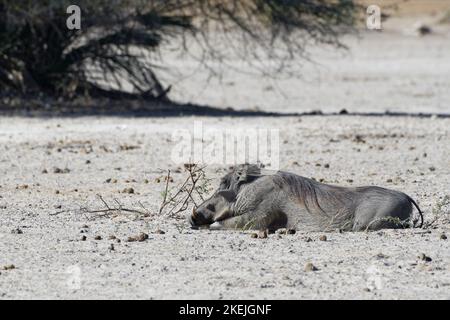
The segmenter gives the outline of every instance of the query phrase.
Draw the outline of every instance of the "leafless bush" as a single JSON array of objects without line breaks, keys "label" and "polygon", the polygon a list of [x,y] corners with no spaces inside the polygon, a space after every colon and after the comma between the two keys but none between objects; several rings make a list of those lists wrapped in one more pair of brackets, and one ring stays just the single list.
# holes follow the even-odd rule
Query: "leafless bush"
[{"label": "leafless bush", "polygon": [[210,179],[207,178],[203,168],[195,164],[185,164],[184,169],[187,175],[182,183],[175,186],[171,186],[171,182],[170,169],[165,178],[165,188],[162,194],[162,202],[159,210],[159,214],[166,214],[172,217],[179,217],[184,218],[180,214],[185,211],[191,206],[196,207],[205,200],[205,195],[209,192],[210,186]]},{"label": "leafless bush", "polygon": [[[159,50],[163,44],[172,43],[184,54],[189,54],[193,41],[200,50],[197,56],[203,62],[212,61],[223,63],[230,54],[237,55],[266,74],[273,74],[274,70],[288,69],[286,62],[306,57],[305,46],[309,42],[342,46],[338,37],[341,33],[348,32],[354,22],[355,5],[352,0],[225,0],[80,0],[76,2],[82,9],[82,30],[68,30],[66,26],[66,8],[72,3],[67,0],[18,1],[12,0],[0,0],[0,93],[5,92],[35,93],[69,97],[80,95],[135,98],[164,98],[170,87],[162,84],[155,71],[167,71],[161,63]],[[275,62],[274,69],[260,64],[268,58]],[[131,88],[123,88],[124,78]]]}]

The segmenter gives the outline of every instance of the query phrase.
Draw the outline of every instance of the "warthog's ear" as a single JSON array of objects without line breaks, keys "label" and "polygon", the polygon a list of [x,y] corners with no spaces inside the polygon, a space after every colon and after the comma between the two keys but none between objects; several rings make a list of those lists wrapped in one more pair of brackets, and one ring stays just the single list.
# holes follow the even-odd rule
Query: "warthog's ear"
[{"label": "warthog's ear", "polygon": [[223,197],[228,201],[230,202],[234,202],[236,199],[236,195],[235,191],[231,190],[219,190],[217,194]]},{"label": "warthog's ear", "polygon": [[237,171],[238,181],[241,182],[246,183],[251,182],[261,176],[261,169],[256,165],[244,165],[241,169]]}]

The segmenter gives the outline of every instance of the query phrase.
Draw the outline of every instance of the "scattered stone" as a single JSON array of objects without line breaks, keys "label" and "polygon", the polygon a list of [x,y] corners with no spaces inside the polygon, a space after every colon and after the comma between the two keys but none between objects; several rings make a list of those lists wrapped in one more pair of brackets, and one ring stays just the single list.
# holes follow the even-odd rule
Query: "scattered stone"
[{"label": "scattered stone", "polygon": [[87,239],[88,238],[84,235],[83,235],[80,240],[82,241],[86,241]]},{"label": "scattered stone", "polygon": [[327,239],[326,235],[321,235],[319,238],[320,241],[327,241]]},{"label": "scattered stone", "polygon": [[432,33],[432,28],[424,24],[420,24],[416,27],[416,31],[419,36],[423,36],[428,35]]},{"label": "scattered stone", "polygon": [[11,264],[9,265],[2,266],[4,267],[1,269],[6,270],[12,270],[16,268],[15,265]]},{"label": "scattered stone", "polygon": [[46,170],[45,168],[42,172],[42,174],[48,174],[47,168]]},{"label": "scattered stone", "polygon": [[127,242],[142,242],[148,239],[148,234],[144,233],[140,233],[140,234],[136,236],[132,236],[127,238]]},{"label": "scattered stone", "polygon": [[440,235],[440,239],[443,240],[447,240],[447,237],[444,233]]},{"label": "scattered stone", "polygon": [[110,235],[108,238],[108,240],[115,240],[116,238],[116,236],[114,235]]},{"label": "scattered stone", "polygon": [[16,228],[10,231],[12,232],[10,233],[15,234],[23,234],[23,232],[20,228]]},{"label": "scattered stone", "polygon": [[60,205],[54,205],[54,208],[56,209],[60,209],[63,207]]},{"label": "scattered stone", "polygon": [[252,233],[251,236],[251,238],[258,238],[258,234],[256,233]]},{"label": "scattered stone", "polygon": [[60,192],[61,191],[57,190],[56,189],[55,194],[60,194]]},{"label": "scattered stone", "polygon": [[53,173],[58,174],[65,174],[70,173],[70,169],[66,168],[63,169],[56,167],[53,169]]},{"label": "scattered stone", "polygon": [[287,229],[286,232],[286,234],[291,235],[292,235],[296,233],[296,230],[294,229]]},{"label": "scattered stone", "polygon": [[86,160],[85,164],[91,164],[91,161],[90,160]]},{"label": "scattered stone", "polygon": [[328,163],[324,165],[324,168],[330,168],[330,165]]},{"label": "scattered stone", "polygon": [[428,168],[430,169],[429,170],[432,172],[433,172],[437,169],[433,166]]},{"label": "scattered stone", "polygon": [[312,242],[313,240],[309,237],[308,236],[305,240],[305,242]]},{"label": "scattered stone", "polygon": [[421,260],[427,262],[431,262],[432,260],[432,258],[428,256],[427,256],[423,253],[422,253],[417,257]]},{"label": "scattered stone", "polygon": [[359,143],[366,143],[365,139],[360,135],[355,135],[354,139],[353,140],[354,142]]},{"label": "scattered stone", "polygon": [[102,237],[98,235],[96,236],[95,236],[94,240],[102,240]]},{"label": "scattered stone", "polygon": [[85,224],[80,227],[82,228],[89,228],[89,226]]},{"label": "scattered stone", "polygon": [[378,253],[375,257],[375,258],[380,259],[387,259],[389,256],[386,255],[380,252],[381,253]]},{"label": "scattered stone", "polygon": [[268,235],[267,230],[262,230],[258,232],[258,238],[262,239],[267,238]]},{"label": "scattered stone", "polygon": [[153,233],[158,234],[165,234],[165,231],[158,229]]},{"label": "scattered stone", "polygon": [[386,180],[387,183],[392,183],[393,181],[393,180],[389,178],[389,179]]},{"label": "scattered stone", "polygon": [[134,189],[132,188],[125,188],[122,192],[122,193],[133,194],[135,193]]},{"label": "scattered stone", "polygon": [[115,249],[114,244],[111,243],[108,248],[110,251],[115,251]]},{"label": "scattered stone", "polygon": [[310,262],[308,262],[307,264],[306,262],[305,269],[304,267],[305,272],[316,271],[320,270]]}]

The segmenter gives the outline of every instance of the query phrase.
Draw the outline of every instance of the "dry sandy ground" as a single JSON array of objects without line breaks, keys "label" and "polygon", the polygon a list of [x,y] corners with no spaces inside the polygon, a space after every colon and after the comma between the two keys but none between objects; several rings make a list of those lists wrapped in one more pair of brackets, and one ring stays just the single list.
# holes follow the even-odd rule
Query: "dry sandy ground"
[{"label": "dry sandy ground", "polygon": [[[0,297],[4,299],[17,298],[178,298],[182,299],[199,298],[211,299],[258,298],[292,299],[307,298],[371,299],[450,298],[450,259],[449,240],[441,239],[443,234],[450,236],[450,205],[441,204],[450,193],[450,119],[355,117],[350,116],[328,117],[313,116],[297,118],[198,118],[144,119],[103,118],[48,119],[0,118],[0,269],[14,264],[14,269],[0,271]],[[342,185],[379,185],[404,191],[417,200],[429,221],[437,214],[440,218],[434,229],[347,233],[326,233],[327,241],[319,241],[320,233],[297,233],[293,235],[271,235],[266,239],[255,239],[245,232],[217,232],[191,230],[184,220],[157,214],[164,185],[154,182],[169,168],[174,171],[180,164],[172,163],[170,154],[174,144],[171,135],[174,128],[189,128],[194,120],[201,120],[208,128],[243,127],[280,128],[280,168]],[[94,209],[103,207],[95,194],[101,194],[109,203],[116,197],[124,206],[138,208],[139,200],[152,214],[148,217],[125,215],[102,217],[97,214],[80,214],[79,207]],[[216,186],[224,166],[211,165],[206,170]],[[126,242],[127,238],[141,232],[149,233],[149,239],[143,242]],[[310,261],[320,270],[307,272],[304,266]],[[182,182],[184,173],[173,173],[174,183]],[[123,194],[122,189],[133,187],[135,194]],[[69,169],[69,173],[54,173],[54,168]],[[433,260],[428,262],[418,257],[422,252]],[[117,183],[105,183],[108,178],[117,179]],[[107,239],[112,234],[123,241]],[[55,215],[60,210],[73,210]],[[153,233],[158,229],[166,234]]]}]

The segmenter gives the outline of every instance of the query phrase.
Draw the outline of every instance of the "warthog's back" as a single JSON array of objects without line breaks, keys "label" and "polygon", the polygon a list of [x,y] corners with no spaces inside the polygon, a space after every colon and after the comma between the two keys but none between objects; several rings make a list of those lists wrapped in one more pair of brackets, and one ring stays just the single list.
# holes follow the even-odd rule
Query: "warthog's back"
[{"label": "warthog's back", "polygon": [[292,223],[296,216],[300,215],[299,224],[301,220],[315,223],[321,229],[333,229],[356,230],[400,227],[411,217],[412,207],[410,197],[401,192],[380,187],[372,186],[349,188],[325,184],[287,172],[279,172],[274,177],[275,182],[290,193],[290,197],[297,203],[296,213],[292,214],[292,206],[289,208]]}]

